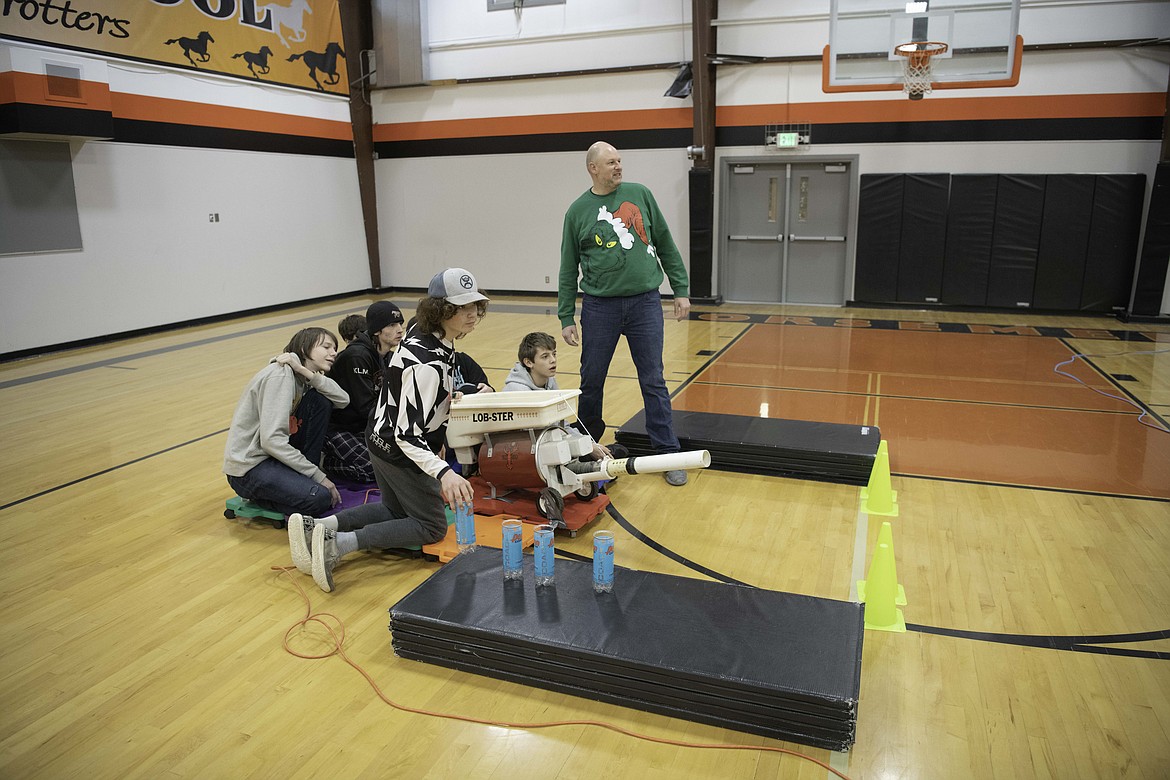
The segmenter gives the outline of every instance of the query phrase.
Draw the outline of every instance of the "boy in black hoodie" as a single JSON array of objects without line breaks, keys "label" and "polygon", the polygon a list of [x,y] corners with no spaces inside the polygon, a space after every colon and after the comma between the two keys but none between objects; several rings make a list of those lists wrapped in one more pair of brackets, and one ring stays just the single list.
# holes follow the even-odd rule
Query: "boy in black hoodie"
[{"label": "boy in black hoodie", "polygon": [[391,355],[403,338],[404,318],[399,308],[390,301],[376,301],[366,310],[366,332],[359,332],[337,358],[329,373],[330,377],[350,395],[350,405],[342,410],[335,410],[331,416],[329,432],[323,452],[322,469],[333,478],[365,484],[373,483],[375,478],[364,434],[377,398],[383,372]]}]

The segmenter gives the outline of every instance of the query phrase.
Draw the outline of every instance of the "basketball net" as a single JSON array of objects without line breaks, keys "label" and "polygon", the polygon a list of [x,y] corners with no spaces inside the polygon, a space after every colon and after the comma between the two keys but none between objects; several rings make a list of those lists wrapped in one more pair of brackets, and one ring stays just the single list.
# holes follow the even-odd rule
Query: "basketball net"
[{"label": "basketball net", "polygon": [[932,92],[932,57],[947,51],[948,45],[942,42],[924,41],[898,45],[895,49],[896,54],[903,57],[903,66],[904,80],[903,91],[912,96],[920,96]]}]

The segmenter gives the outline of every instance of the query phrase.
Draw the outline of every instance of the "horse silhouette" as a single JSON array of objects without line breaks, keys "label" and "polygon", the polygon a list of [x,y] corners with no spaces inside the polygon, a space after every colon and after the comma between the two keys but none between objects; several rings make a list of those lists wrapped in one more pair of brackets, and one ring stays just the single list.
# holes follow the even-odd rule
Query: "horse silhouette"
[{"label": "horse silhouette", "polygon": [[[261,14],[266,13],[268,18],[272,21],[272,29],[286,48],[290,48],[289,41],[300,43],[306,40],[306,32],[304,28],[304,15],[314,13],[307,0],[293,0],[288,5],[268,4],[258,6],[257,11]],[[286,37],[283,30],[288,29],[291,33]]]},{"label": "horse silhouette", "polygon": [[[268,63],[268,58],[273,54],[268,46],[262,46],[258,52],[244,52],[233,55],[233,59],[243,57],[251,74],[258,79],[260,74],[267,74],[270,70]],[[261,72],[257,73],[256,68]]]},{"label": "horse silhouette", "polygon": [[[215,42],[211,35],[206,31],[201,31],[196,38],[190,38],[182,37],[165,41],[165,45],[169,45],[178,43],[182,49],[185,56],[193,65],[197,67],[199,62],[208,62],[210,58],[207,49],[208,42]],[[193,51],[199,58],[198,62],[191,56]]]},{"label": "horse silhouette", "polygon": [[287,61],[292,62],[302,58],[309,70],[309,74],[319,90],[324,91],[324,87],[317,77],[318,71],[326,75],[325,84],[334,85],[338,83],[340,77],[337,71],[337,56],[346,57],[340,45],[335,42],[329,42],[324,52],[307,51],[299,54],[292,54]]}]

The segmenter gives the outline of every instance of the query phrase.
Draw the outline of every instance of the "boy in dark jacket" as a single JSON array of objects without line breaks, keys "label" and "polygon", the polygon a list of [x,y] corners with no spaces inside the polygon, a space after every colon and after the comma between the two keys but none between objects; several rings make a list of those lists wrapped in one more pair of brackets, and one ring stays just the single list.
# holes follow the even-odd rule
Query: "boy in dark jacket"
[{"label": "boy in dark jacket", "polygon": [[366,310],[366,332],[358,332],[349,344],[338,356],[328,375],[349,394],[350,404],[344,409],[335,409],[330,419],[329,433],[323,452],[322,468],[331,477],[365,484],[374,483],[375,477],[364,435],[390,355],[402,340],[404,318],[399,308],[390,301],[377,301]]}]

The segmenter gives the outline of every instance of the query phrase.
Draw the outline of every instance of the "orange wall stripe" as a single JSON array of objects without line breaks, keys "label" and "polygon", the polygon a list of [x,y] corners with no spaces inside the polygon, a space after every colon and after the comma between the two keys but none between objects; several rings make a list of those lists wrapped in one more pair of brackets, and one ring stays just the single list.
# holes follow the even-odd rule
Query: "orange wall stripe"
[{"label": "orange wall stripe", "polygon": [[80,98],[74,99],[49,96],[48,79],[45,75],[14,71],[0,72],[0,104],[21,103],[51,106],[80,107],[93,110],[109,111],[111,107],[111,95],[108,83],[79,80]]},{"label": "orange wall stripe", "polygon": [[[732,106],[719,107],[716,111],[716,126],[725,127],[809,122],[823,124],[934,121],[1163,116],[1167,93],[1148,93],[1027,96],[1005,96],[968,98],[931,95],[918,102],[901,97],[884,100]],[[691,108],[543,115],[375,124],[374,141],[385,142],[599,131],[687,128],[692,126]]]},{"label": "orange wall stripe", "polygon": [[519,135],[536,135],[575,132],[632,130],[674,128],[691,128],[693,112],[691,108],[679,108],[523,116],[518,116],[405,123],[378,124],[374,125],[374,140],[378,142]]},{"label": "orange wall stripe", "polygon": [[112,96],[114,118],[219,128],[339,140],[352,140],[352,128],[348,121],[327,120],[224,106],[114,92]]},{"label": "orange wall stripe", "polygon": [[19,103],[53,106],[78,107],[94,110],[111,111],[115,118],[290,135],[337,140],[352,140],[352,128],[348,121],[329,120],[201,103],[112,92],[106,83],[81,81],[82,100],[55,99],[48,96],[46,76],[9,70],[0,74],[0,104]]},{"label": "orange wall stripe", "polygon": [[761,125],[806,122],[827,124],[844,123],[1026,119],[1064,119],[1069,118],[1162,116],[1165,112],[1166,93],[1149,93],[1021,96],[1005,96],[970,98],[942,96],[936,93],[916,102],[903,97],[887,100],[718,107],[715,120],[719,126]]}]

